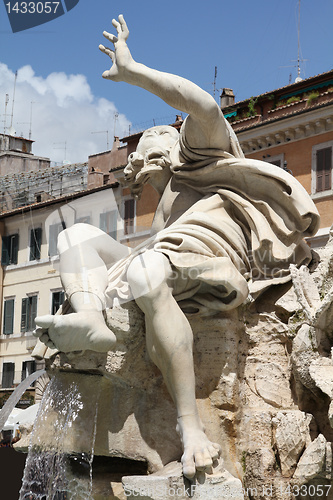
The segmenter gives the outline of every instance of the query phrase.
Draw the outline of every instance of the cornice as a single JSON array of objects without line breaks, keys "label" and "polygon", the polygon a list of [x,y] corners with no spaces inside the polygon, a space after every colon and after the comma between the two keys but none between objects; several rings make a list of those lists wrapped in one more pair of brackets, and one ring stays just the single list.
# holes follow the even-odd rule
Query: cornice
[{"label": "cornice", "polygon": [[328,106],[322,107],[295,115],[287,116],[273,122],[267,122],[246,130],[236,132],[242,148],[245,154],[268,149],[281,144],[295,142],[310,137],[320,135],[326,132],[333,131],[333,103]]}]

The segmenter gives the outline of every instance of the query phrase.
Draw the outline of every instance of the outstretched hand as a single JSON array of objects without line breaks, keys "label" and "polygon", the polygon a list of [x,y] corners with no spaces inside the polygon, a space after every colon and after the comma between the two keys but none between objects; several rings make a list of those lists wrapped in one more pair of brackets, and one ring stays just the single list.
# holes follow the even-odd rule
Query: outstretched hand
[{"label": "outstretched hand", "polygon": [[126,41],[129,35],[129,31],[123,16],[119,15],[118,21],[114,19],[112,21],[113,26],[116,28],[118,37],[105,31],[103,33],[104,37],[112,43],[114,47],[114,51],[108,48],[103,45],[99,45],[99,49],[104,53],[110,57],[113,63],[111,68],[103,73],[103,78],[109,79],[115,81],[127,81],[126,75],[127,75],[130,65],[134,62],[130,52],[126,43]]}]

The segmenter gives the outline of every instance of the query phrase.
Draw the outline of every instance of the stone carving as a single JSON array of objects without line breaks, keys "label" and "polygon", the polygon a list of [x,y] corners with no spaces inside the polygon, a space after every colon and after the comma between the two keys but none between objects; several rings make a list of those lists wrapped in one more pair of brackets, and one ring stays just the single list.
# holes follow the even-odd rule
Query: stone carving
[{"label": "stone carving", "polygon": [[[154,127],[143,134],[136,152],[131,154],[125,173],[134,195],[139,197],[144,183],[150,182],[161,195],[153,224],[151,238],[132,251],[90,225],[78,224],[61,233],[59,239],[61,277],[72,312],[36,318],[38,337],[51,349],[68,354],[55,357],[52,369],[99,371],[112,381],[122,380],[121,390],[113,389],[115,402],[122,395],[121,409],[128,416],[145,388],[155,406],[141,403],[141,407],[164,415],[166,430],[157,432],[154,439],[147,438],[142,454],[154,470],[177,458],[178,445],[173,431],[167,424],[176,420],[183,448],[182,465],[185,478],[193,478],[196,473],[211,472],[221,453],[226,467],[234,476],[243,477],[247,486],[260,489],[262,499],[268,487],[275,489],[275,498],[288,498],[282,490],[284,479],[292,477],[304,448],[310,454],[307,410],[301,411],[295,403],[289,380],[294,376],[299,385],[318,395],[328,384],[314,367],[321,355],[309,352],[312,338],[310,330],[330,316],[330,305],[308,296],[304,280],[310,279],[303,265],[311,262],[312,254],[302,238],[316,233],[319,221],[318,213],[307,193],[291,175],[279,168],[261,161],[245,159],[233,132],[213,98],[190,82],[179,77],[150,69],[134,61],[127,46],[128,29],[121,15],[118,21],[112,20],[118,36],[104,32],[104,36],[114,45],[114,50],[100,46],[101,50],[112,59],[113,65],[103,76],[114,81],[122,81],[145,88],[188,115],[179,134],[171,127]],[[140,455],[141,451],[129,450],[123,438],[108,447],[96,439],[101,454]],[[297,298],[308,320],[293,336],[289,320],[295,316]],[[130,345],[140,346],[141,368],[145,366],[146,380],[133,368]],[[165,393],[160,403],[156,394],[163,390],[160,377],[153,364],[148,360],[144,348],[161,373],[178,413],[174,415],[170,399]],[[134,423],[124,427],[126,436],[135,434],[134,445],[140,448],[140,415]],[[138,337],[134,338],[128,325],[132,313],[141,315]],[[136,303],[123,327],[117,326],[117,309],[122,315],[133,299]],[[158,432],[170,436],[173,444],[164,450]],[[292,276],[296,292],[283,300]],[[129,389],[138,386],[132,402],[126,399]],[[288,354],[294,336],[292,374]],[[117,427],[104,412],[106,429]],[[279,473],[276,469],[276,453],[284,463]],[[206,433],[199,417],[199,409],[206,426]],[[80,358],[74,351],[87,351]],[[141,326],[144,313],[145,333]]]}]

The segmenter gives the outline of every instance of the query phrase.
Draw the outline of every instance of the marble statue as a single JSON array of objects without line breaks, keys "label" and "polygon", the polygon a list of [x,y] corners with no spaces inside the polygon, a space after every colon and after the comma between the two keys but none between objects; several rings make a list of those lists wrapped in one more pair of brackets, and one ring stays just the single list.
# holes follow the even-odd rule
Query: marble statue
[{"label": "marble statue", "polygon": [[135,153],[131,154],[124,172],[134,196],[139,196],[145,183],[150,183],[160,195],[150,238],[135,249],[129,249],[95,227],[78,223],[60,233],[58,242],[61,278],[69,302],[74,312],[64,315],[38,317],[36,334],[47,346],[66,353],[81,350],[105,352],[116,347],[117,337],[106,325],[105,310],[133,299],[145,315],[147,349],[151,359],[162,372],[165,383],[177,409],[179,433],[184,450],[182,458],[183,474],[190,479],[199,471],[209,472],[220,455],[220,445],[209,440],[199,417],[195,396],[195,380],[192,350],[193,334],[188,318],[192,315],[205,316],[232,310],[243,304],[250,294],[254,298],[270,285],[285,283],[290,279],[290,264],[298,266],[311,262],[311,251],[302,238],[316,234],[320,218],[313,203],[297,180],[280,168],[261,161],[245,159],[235,135],[212,96],[185,79],[149,68],[133,60],[126,42],[129,32],[123,16],[111,22],[117,31],[117,36],[104,31],[104,36],[113,46],[113,50],[100,45],[100,50],[112,59],[112,68],[102,74],[104,78],[117,82],[124,82],[141,87],[158,96],[171,106],[188,114],[179,133],[170,126],[154,127],[144,132]]}]

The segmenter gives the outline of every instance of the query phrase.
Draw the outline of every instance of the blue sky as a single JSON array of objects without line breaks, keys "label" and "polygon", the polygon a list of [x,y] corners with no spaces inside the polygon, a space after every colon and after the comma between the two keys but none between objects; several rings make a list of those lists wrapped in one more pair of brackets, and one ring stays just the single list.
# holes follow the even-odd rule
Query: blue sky
[{"label": "blue sky", "polygon": [[[80,0],[77,6],[63,16],[42,26],[14,34],[11,31],[4,4],[0,4],[0,105],[0,131],[3,124],[6,92],[10,100],[7,107],[7,127],[12,104],[14,72],[19,69],[13,123],[17,133],[27,135],[30,127],[30,113],[32,108],[32,137],[36,142],[33,151],[60,162],[62,144],[66,143],[67,154],[70,161],[84,161],[88,154],[106,149],[106,134],[91,134],[108,130],[111,138],[114,128],[114,112],[120,113],[116,125],[116,133],[121,136],[138,127],[170,120],[177,113],[156,97],[123,83],[115,83],[101,79],[102,72],[110,66],[109,59],[97,49],[99,44],[106,42],[102,35],[103,30],[113,30],[111,19],[123,13],[130,29],[129,43],[134,59],[154,68],[178,74],[192,80],[208,92],[212,92],[215,66],[217,66],[217,88],[232,87],[238,101],[288,84],[291,73],[293,82],[298,74],[293,61],[297,59],[297,28],[298,0],[204,0],[170,0],[163,2],[148,0]],[[301,0],[301,55],[306,61],[301,66],[301,77],[306,78],[333,69],[333,0]]]}]

